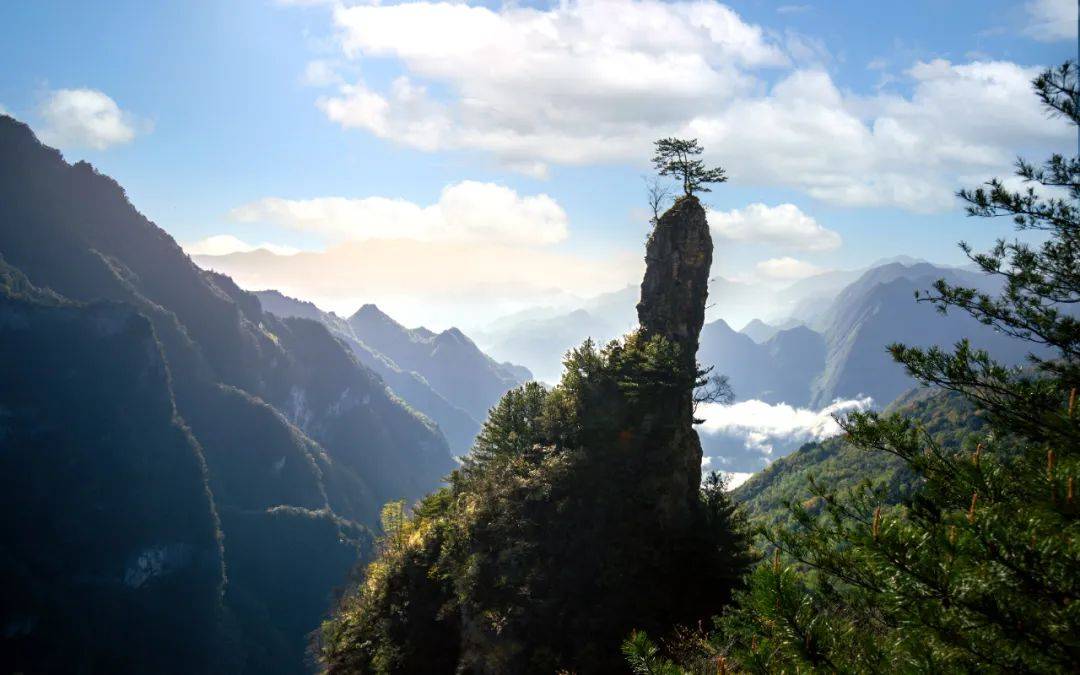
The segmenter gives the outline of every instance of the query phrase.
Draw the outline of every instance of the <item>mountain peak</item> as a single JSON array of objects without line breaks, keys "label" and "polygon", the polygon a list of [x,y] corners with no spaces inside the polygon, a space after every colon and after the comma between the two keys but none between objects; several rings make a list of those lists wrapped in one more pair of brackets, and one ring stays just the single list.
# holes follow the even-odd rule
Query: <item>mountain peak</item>
[{"label": "mountain peak", "polygon": [[349,318],[349,322],[381,323],[391,325],[399,328],[404,331],[404,327],[399,324],[391,317],[380,309],[376,304],[370,303],[365,303]]},{"label": "mountain peak", "polygon": [[459,329],[455,327],[451,327],[436,336],[439,339],[449,339],[458,342],[468,341],[471,342],[467,336]]},{"label": "mountain peak", "polygon": [[757,343],[763,343],[775,336],[780,329],[779,328],[766,323],[759,319],[755,318],[746,324],[739,332],[749,337]]}]

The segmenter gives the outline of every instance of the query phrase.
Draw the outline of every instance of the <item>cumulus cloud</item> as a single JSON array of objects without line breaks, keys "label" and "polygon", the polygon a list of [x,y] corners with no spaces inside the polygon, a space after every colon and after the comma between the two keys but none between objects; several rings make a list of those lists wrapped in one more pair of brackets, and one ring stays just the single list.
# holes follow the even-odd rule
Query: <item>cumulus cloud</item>
[{"label": "cumulus cloud", "polygon": [[[336,96],[321,99],[320,106],[333,121],[422,149],[466,148],[488,150],[509,163],[532,166],[537,162],[578,163],[624,158],[629,148],[638,150],[654,138],[657,127],[675,128],[685,120],[685,110],[707,109],[713,99],[747,92],[755,83],[744,73],[745,68],[784,65],[789,58],[765,37],[762,28],[744,22],[733,10],[714,2],[662,2],[658,0],[576,0],[539,10],[508,3],[497,10],[454,2],[429,2],[340,8],[334,13],[345,55],[352,58],[391,58],[399,60],[409,72],[384,91],[374,91],[361,82],[343,86]],[[421,82],[437,82],[453,91],[449,101],[430,96]]]},{"label": "cumulus cloud", "polygon": [[797,70],[778,82],[766,96],[736,100],[718,114],[696,118],[688,124],[688,135],[697,137],[730,167],[738,166],[743,179],[794,186],[823,201],[850,206],[895,206],[916,211],[935,211],[955,206],[954,192],[963,177],[1009,173],[1016,149],[1060,147],[1071,139],[1068,126],[1048,121],[1029,85],[1038,70],[1006,62],[953,63],[939,60],[916,64],[905,73],[914,90],[908,97],[888,93],[860,99],[842,94],[825,71]]},{"label": "cumulus cloud", "polygon": [[215,235],[182,245],[183,249],[191,256],[218,256],[241,252],[249,252],[261,249],[279,255],[290,255],[300,252],[298,248],[267,243],[263,243],[256,245],[250,244],[232,235]]},{"label": "cumulus cloud", "polygon": [[39,135],[46,144],[68,148],[90,148],[98,150],[129,142],[136,136],[139,122],[122,110],[112,98],[97,90],[83,88],[79,89],[62,89],[51,92],[38,111],[43,123]]},{"label": "cumulus cloud", "polygon": [[1026,35],[1040,41],[1051,42],[1062,40],[1077,40],[1078,7],[1075,0],[1033,0],[1026,3],[1025,8],[1028,14],[1029,22],[1024,31]]},{"label": "cumulus cloud", "polygon": [[[639,162],[654,138],[669,135],[700,137],[712,160],[730,168],[735,181],[793,187],[829,203],[854,206],[888,205],[922,212],[952,208],[959,176],[1008,173],[1017,150],[1040,151],[1069,142],[1068,126],[1047,121],[1030,89],[1030,79],[1038,70],[1007,62],[917,63],[901,76],[907,95],[843,93],[824,69],[800,65],[829,59],[820,42],[788,31],[768,33],[720,3],[710,1],[610,0],[568,0],[540,10],[509,2],[495,9],[455,2],[421,2],[337,8],[333,14],[343,56],[348,59],[383,59],[397,62],[404,74],[387,84],[375,86],[358,79],[317,100],[325,114],[340,125],[426,151],[473,150],[488,152],[509,167],[543,176],[551,165]],[[788,69],[770,88],[765,68]]]},{"label": "cumulus cloud", "polygon": [[401,199],[378,197],[359,198],[329,197],[298,200],[267,198],[232,209],[230,216],[235,222],[271,224],[321,235],[330,241],[384,239],[411,239],[420,241],[508,243],[534,245],[545,245],[560,242],[568,236],[567,215],[558,203],[546,194],[522,196],[513,190],[498,184],[464,181],[445,187],[436,203],[423,206]]},{"label": "cumulus cloud", "polygon": [[782,204],[771,207],[761,203],[754,203],[746,207],[725,212],[708,212],[708,219],[713,235],[721,238],[736,241],[774,244],[789,248],[813,251],[830,250],[842,244],[840,234],[823,227],[793,204]]},{"label": "cumulus cloud", "polygon": [[728,405],[705,404],[696,409],[695,416],[706,421],[697,426],[706,453],[710,458],[710,468],[732,471],[756,471],[774,459],[790,452],[807,442],[823,440],[839,434],[841,430],[834,417],[851,411],[867,409],[873,403],[869,397],[837,401],[823,409],[816,411],[784,404],[771,405],[759,400],[743,401]]},{"label": "cumulus cloud", "polygon": [[779,281],[792,281],[823,273],[823,269],[810,263],[789,257],[767,259],[756,264],[755,268],[759,275],[767,279]]}]

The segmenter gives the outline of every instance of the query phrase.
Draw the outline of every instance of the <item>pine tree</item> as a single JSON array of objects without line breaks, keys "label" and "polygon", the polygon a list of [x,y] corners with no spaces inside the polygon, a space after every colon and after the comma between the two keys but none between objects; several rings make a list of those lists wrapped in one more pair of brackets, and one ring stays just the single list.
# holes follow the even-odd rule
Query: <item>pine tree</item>
[{"label": "pine tree", "polygon": [[[681,183],[686,197],[698,192],[711,192],[707,184],[727,182],[726,171],[721,167],[707,168],[702,160],[696,158],[704,152],[697,139],[664,138],[655,141],[655,154],[652,162],[661,176],[675,176]],[[654,205],[654,215],[658,217],[657,209]]]}]

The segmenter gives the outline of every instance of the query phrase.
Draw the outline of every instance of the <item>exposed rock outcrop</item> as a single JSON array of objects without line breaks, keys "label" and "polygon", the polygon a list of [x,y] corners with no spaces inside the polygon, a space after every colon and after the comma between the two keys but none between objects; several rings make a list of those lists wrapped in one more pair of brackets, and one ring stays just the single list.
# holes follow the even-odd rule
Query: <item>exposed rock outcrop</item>
[{"label": "exposed rock outcrop", "polygon": [[[696,197],[684,196],[659,218],[646,246],[646,270],[641,287],[641,299],[637,307],[641,328],[647,336],[661,336],[679,345],[683,371],[692,379],[696,373],[696,357],[700,332],[703,326],[713,248],[705,211]],[[693,388],[691,379],[671,401],[663,400],[642,424],[642,431],[650,436],[648,445],[655,454],[655,495],[658,520],[662,526],[678,528],[690,518],[690,513],[697,503],[701,474],[702,449],[696,432],[693,428]]]},{"label": "exposed rock outcrop", "polygon": [[641,287],[641,300],[637,306],[640,325],[649,334],[661,335],[679,344],[685,357],[692,361],[696,355],[699,335],[704,322],[705,307],[708,294],[708,277],[712,261],[713,246],[704,208],[695,196],[683,196],[658,221],[645,249],[647,266]]}]

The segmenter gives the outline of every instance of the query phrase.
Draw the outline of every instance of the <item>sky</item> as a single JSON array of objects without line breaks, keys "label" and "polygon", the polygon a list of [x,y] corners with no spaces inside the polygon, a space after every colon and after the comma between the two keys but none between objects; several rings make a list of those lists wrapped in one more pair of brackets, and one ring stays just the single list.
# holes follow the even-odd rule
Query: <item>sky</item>
[{"label": "sky", "polygon": [[133,204],[195,255],[245,252],[241,285],[277,287],[343,313],[374,301],[410,325],[479,324],[508,311],[615,290],[640,279],[642,244],[648,230],[645,190],[653,139],[670,135],[700,139],[708,164],[724,166],[731,180],[704,195],[716,244],[715,275],[775,287],[827,269],[853,269],[900,253],[949,265],[965,262],[955,243],[966,239],[978,249],[1011,232],[1008,222],[966,219],[954,191],[1009,172],[1016,155],[1033,157],[1076,148],[1076,137],[1063,122],[1048,120],[1029,89],[1040,68],[1077,56],[1076,0],[853,2],[570,0],[562,2],[350,2],[291,0],[53,2],[38,0],[0,6],[0,109],[22,120],[70,160],[86,159],[124,185]]}]

